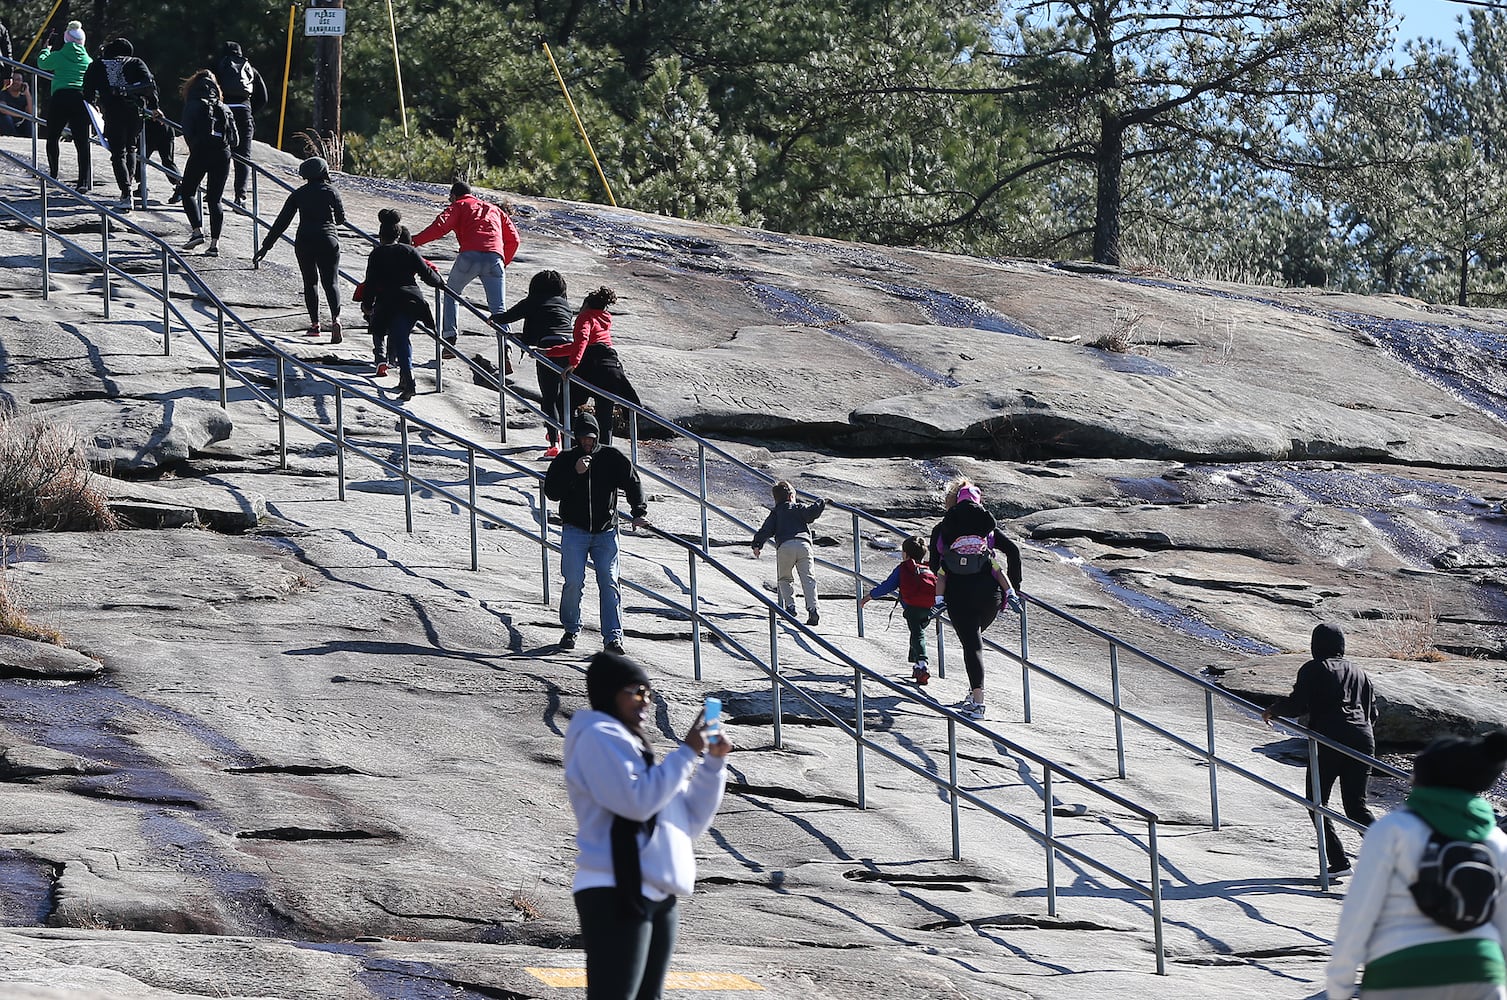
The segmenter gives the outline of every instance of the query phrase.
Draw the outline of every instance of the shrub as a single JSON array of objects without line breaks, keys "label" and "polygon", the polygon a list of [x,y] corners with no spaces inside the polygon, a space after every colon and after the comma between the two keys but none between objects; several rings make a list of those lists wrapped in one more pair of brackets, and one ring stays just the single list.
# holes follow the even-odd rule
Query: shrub
[{"label": "shrub", "polygon": [[0,534],[20,530],[108,530],[118,524],[95,480],[77,433],[70,427],[43,416],[25,416],[12,409],[0,409]]},{"label": "shrub", "polygon": [[0,534],[0,635],[17,636],[24,639],[56,645],[63,645],[63,636],[54,628],[35,624],[26,615],[17,589],[8,577],[9,539]]}]

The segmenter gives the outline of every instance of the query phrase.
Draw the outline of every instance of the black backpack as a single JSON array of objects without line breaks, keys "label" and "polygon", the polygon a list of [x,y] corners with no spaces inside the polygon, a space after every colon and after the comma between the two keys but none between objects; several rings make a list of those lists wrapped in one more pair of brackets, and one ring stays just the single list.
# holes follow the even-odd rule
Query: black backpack
[{"label": "black backpack", "polygon": [[1492,853],[1481,843],[1452,839],[1434,829],[1420,859],[1417,880],[1409,888],[1420,911],[1437,922],[1456,931],[1467,931],[1483,925],[1493,918],[1502,881]]},{"label": "black backpack", "polygon": [[255,85],[254,70],[248,60],[243,56],[238,58],[234,57],[227,57],[222,60],[218,76],[224,99],[227,103],[241,103],[250,99]]}]

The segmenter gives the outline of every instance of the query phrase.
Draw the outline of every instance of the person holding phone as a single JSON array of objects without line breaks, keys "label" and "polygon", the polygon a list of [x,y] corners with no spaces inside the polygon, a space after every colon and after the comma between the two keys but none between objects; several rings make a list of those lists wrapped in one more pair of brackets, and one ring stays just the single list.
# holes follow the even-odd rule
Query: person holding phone
[{"label": "person holding phone", "polygon": [[657,762],[646,731],[654,707],[652,686],[645,668],[626,655],[605,651],[594,654],[585,677],[590,709],[576,712],[567,731],[564,758],[569,799],[578,824],[576,872],[572,888],[586,954],[587,1000],[650,1000],[661,997],[678,929],[677,897],[693,892],[696,869],[693,841],[709,829],[725,792],[726,757],[733,747],[725,731],[713,743],[706,739],[704,713],[698,715],[681,744]]}]

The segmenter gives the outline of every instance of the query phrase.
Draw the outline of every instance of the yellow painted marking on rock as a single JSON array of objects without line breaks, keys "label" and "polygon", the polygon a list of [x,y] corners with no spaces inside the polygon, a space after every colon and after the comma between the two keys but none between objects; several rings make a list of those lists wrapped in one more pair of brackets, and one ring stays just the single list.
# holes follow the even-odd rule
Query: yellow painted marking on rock
[{"label": "yellow painted marking on rock", "polygon": [[[699,972],[672,972],[667,975],[666,988],[682,990],[724,990],[763,991],[764,987],[742,975],[727,973]],[[582,988],[586,986],[585,970],[580,968],[541,968],[529,967],[524,970],[548,986],[563,988]]]}]

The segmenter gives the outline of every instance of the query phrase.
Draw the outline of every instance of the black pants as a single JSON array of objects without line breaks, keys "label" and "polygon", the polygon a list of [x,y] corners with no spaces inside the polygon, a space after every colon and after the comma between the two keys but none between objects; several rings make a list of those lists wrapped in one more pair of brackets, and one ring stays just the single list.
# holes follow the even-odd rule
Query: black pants
[{"label": "black pants", "polygon": [[105,136],[109,144],[111,165],[117,185],[123,197],[128,196],[133,186],[133,178],[137,175],[142,129],[142,119],[134,115],[126,119],[114,118],[105,120]]},{"label": "black pants", "polygon": [[233,150],[238,157],[234,163],[234,194],[237,202],[245,199],[248,188],[249,163],[254,135],[254,118],[248,105],[229,105],[239,136],[239,143]]},{"label": "black pants", "polygon": [[662,901],[643,900],[646,914],[630,916],[624,913],[615,888],[590,888],[575,893],[574,898],[581,925],[587,972],[587,1000],[661,1000],[665,980],[678,932],[678,914],[674,895]]},{"label": "black pants", "polygon": [[175,152],[174,133],[167,125],[150,118],[145,125],[146,146],[143,156],[149,158],[153,153],[157,154],[163,166],[172,174],[178,174]]},{"label": "black pants", "polygon": [[[559,373],[542,362],[536,362],[536,371],[541,398],[541,407],[545,415],[567,426],[563,409],[563,385]],[[553,446],[558,440],[557,432],[554,426],[546,425],[547,441]]]},{"label": "black pants", "polygon": [[332,320],[338,320],[342,308],[335,282],[340,258],[340,244],[337,237],[323,234],[310,237],[301,234],[295,239],[294,250],[302,278],[305,304],[312,325],[318,324],[319,287],[323,287],[328,304]]},{"label": "black pants", "polygon": [[210,222],[210,237],[217,240],[223,228],[223,209],[221,205],[230,168],[230,152],[226,146],[202,144],[190,150],[180,187],[184,210],[194,231],[202,229],[203,221],[197,201],[197,190],[201,181],[206,181],[205,199]]},{"label": "black pants", "polygon": [[595,415],[600,431],[600,444],[612,444],[617,406],[598,390],[603,390],[635,404],[639,402],[639,397],[627,377],[615,349],[602,344],[593,344],[585,351],[577,373],[581,379],[589,384],[587,389],[593,401]]},{"label": "black pants", "polygon": [[85,185],[92,184],[92,163],[90,153],[90,136],[92,127],[86,110],[82,92],[74,88],[66,88],[52,93],[47,118],[46,146],[50,176],[58,178],[61,136],[65,127],[71,130],[72,141],[78,157],[78,180]]},{"label": "black pants", "polygon": [[[1367,788],[1369,777],[1369,765],[1323,745],[1317,751],[1321,803],[1327,806],[1336,779],[1340,785],[1343,811],[1348,818],[1369,828],[1376,818],[1367,806]],[[1331,819],[1325,815],[1323,824],[1326,853],[1330,870],[1345,868],[1349,865],[1349,860]],[[1354,748],[1370,755],[1374,755],[1374,743]],[[1311,772],[1306,772],[1306,788],[1311,795],[1312,779]]]},{"label": "black pants", "polygon": [[992,578],[982,573],[989,586],[978,585],[969,579],[965,585],[964,578],[949,574],[946,602],[948,613],[963,652],[965,666],[971,688],[981,689],[985,686],[982,652],[983,646],[982,633],[994,622],[999,610],[1000,593]]}]

